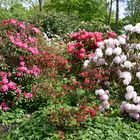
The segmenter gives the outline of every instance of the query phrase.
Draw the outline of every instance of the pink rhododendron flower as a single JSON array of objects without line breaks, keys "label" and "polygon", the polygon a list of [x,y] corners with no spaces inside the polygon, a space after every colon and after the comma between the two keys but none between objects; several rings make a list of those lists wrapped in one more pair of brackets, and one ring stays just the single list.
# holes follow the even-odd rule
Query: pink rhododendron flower
[{"label": "pink rhododendron flower", "polygon": [[23,66],[21,67],[19,67],[16,69],[22,72],[26,72],[27,71],[27,67]]},{"label": "pink rhododendron flower", "polygon": [[15,24],[17,23],[17,20],[12,18],[10,18],[9,21],[10,23]]},{"label": "pink rhododendron flower", "polygon": [[24,95],[26,98],[30,98],[34,95],[31,93],[30,93],[25,92]]},{"label": "pink rhododendron flower", "polygon": [[38,76],[40,72],[40,70],[35,64],[32,69],[33,70],[33,74],[36,76]]},{"label": "pink rhododendron flower", "polygon": [[32,43],[36,42],[37,39],[34,37],[28,37],[28,40]]},{"label": "pink rhododendron flower", "polygon": [[88,58],[91,59],[96,55],[92,53],[90,54],[88,54]]},{"label": "pink rhododendron flower", "polygon": [[12,76],[11,72],[8,72],[7,76],[10,77]]},{"label": "pink rhododendron flower", "polygon": [[85,54],[84,53],[80,53],[79,56],[80,60],[81,59],[85,57]]},{"label": "pink rhododendron flower", "polygon": [[20,61],[24,61],[24,57],[22,56],[19,57]]},{"label": "pink rhododendron flower", "polygon": [[3,84],[7,84],[8,83],[8,79],[7,78],[3,78],[2,81]]},{"label": "pink rhododendron flower", "polygon": [[0,74],[2,77],[3,78],[7,77],[7,73],[5,72],[0,72]]},{"label": "pink rhododendron flower", "polygon": [[114,38],[118,35],[114,32],[108,32],[107,35],[108,38]]},{"label": "pink rhododendron flower", "polygon": [[22,90],[18,88],[16,90],[17,93],[21,93]]},{"label": "pink rhododendron flower", "polygon": [[8,91],[8,87],[5,83],[5,85],[2,85],[1,90],[4,92]]},{"label": "pink rhododendron flower", "polygon": [[16,43],[15,42],[14,36],[10,35],[9,38],[12,43]]},{"label": "pink rhododendron flower", "polygon": [[81,53],[85,53],[86,50],[83,48],[81,48],[80,51]]},{"label": "pink rhododendron flower", "polygon": [[25,25],[24,22],[19,22],[19,27],[22,27],[20,28],[25,29]]},{"label": "pink rhododendron flower", "polygon": [[27,43],[22,43],[22,46],[21,47],[25,49],[29,47],[28,46]]},{"label": "pink rhododendron flower", "polygon": [[21,72],[17,72],[16,75],[18,77],[22,76],[23,74]]},{"label": "pink rhododendron flower", "polygon": [[85,84],[89,84],[90,82],[90,80],[86,78],[84,82]]},{"label": "pink rhododendron flower", "polygon": [[91,117],[93,118],[95,116],[96,112],[96,110],[92,109],[91,108],[89,112]]},{"label": "pink rhododendron flower", "polygon": [[7,111],[9,109],[7,105],[6,106],[6,102],[2,102],[0,106],[1,107],[2,107],[4,111]]},{"label": "pink rhododendron flower", "polygon": [[39,54],[39,52],[37,48],[35,47],[29,47],[28,50],[30,52],[33,54]]},{"label": "pink rhododendron flower", "polygon": [[28,74],[32,74],[33,72],[33,70],[27,70],[26,73]]},{"label": "pink rhododendron flower", "polygon": [[94,32],[93,34],[93,38],[95,38],[96,42],[102,41],[102,37],[103,33],[99,32]]},{"label": "pink rhododendron flower", "polygon": [[68,52],[71,53],[72,53],[75,48],[74,44],[69,44],[68,47]]},{"label": "pink rhododendron flower", "polygon": [[5,20],[2,20],[2,25],[6,24],[7,22],[6,18]]},{"label": "pink rhododendron flower", "polygon": [[23,44],[20,40],[20,42],[16,42],[15,45],[16,45],[23,48]]},{"label": "pink rhododendron flower", "polygon": [[31,29],[36,33],[40,33],[40,30],[38,28],[34,27]]},{"label": "pink rhododendron flower", "polygon": [[22,66],[26,65],[25,64],[25,62],[21,61],[20,64]]},{"label": "pink rhododendron flower", "polygon": [[15,90],[16,88],[16,83],[15,83],[11,81],[8,83],[9,90],[10,89]]}]

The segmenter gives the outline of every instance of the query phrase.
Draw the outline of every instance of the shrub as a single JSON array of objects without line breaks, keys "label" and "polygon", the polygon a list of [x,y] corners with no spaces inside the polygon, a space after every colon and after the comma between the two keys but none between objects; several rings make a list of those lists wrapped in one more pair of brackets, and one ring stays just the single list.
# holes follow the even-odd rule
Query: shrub
[{"label": "shrub", "polygon": [[110,87],[106,84],[108,80],[108,71],[105,70],[107,69],[100,69],[100,67],[96,67],[92,66],[88,68],[87,67],[95,52],[98,47],[98,43],[102,41],[104,39],[102,38],[114,37],[117,35],[116,34],[112,32],[108,32],[107,36],[100,32],[89,32],[84,30],[80,30],[80,31],[70,34],[70,41],[67,47],[68,56],[68,60],[70,67],[65,76],[66,79],[68,79],[68,82],[64,84],[65,92],[71,94],[67,94],[68,98],[71,102],[71,104],[76,106],[80,104],[85,105],[90,104],[94,104],[95,106],[99,103],[96,99],[96,95],[94,93],[96,88],[97,89],[100,85],[100,87],[104,87],[107,89]]},{"label": "shrub", "polygon": [[[139,85],[139,78],[140,80],[139,73],[139,67],[140,63],[139,58],[139,52],[140,48],[139,41],[139,35],[140,25],[139,23],[135,26],[129,25],[124,28],[128,32],[127,36],[125,35],[120,36],[116,39],[111,38],[101,41],[103,42],[98,43],[98,47],[95,51],[94,55],[91,60],[93,63],[94,67],[100,66],[101,70],[105,68],[108,73],[108,81],[109,83],[113,83],[113,86],[111,87],[115,92],[117,98],[119,98],[119,102],[123,101],[125,102],[122,102],[121,107],[122,112],[138,120],[140,119],[140,104],[139,106],[140,101],[139,90],[140,92]],[[103,103],[102,102],[101,108],[102,110],[102,107],[108,107],[107,103],[109,98],[109,93],[100,88],[94,92],[99,96]]]},{"label": "shrub", "polygon": [[77,16],[73,15],[67,15],[63,13],[53,13],[49,14],[51,13],[47,14],[45,19],[44,19],[42,23],[43,23],[42,26],[45,32],[47,32],[48,36],[49,35],[53,34],[52,35],[56,34],[62,36],[68,33],[74,32],[75,31],[79,31],[79,29],[84,29],[88,31],[105,31],[110,30],[109,27],[104,24],[105,23],[92,21],[91,22],[81,21]]},{"label": "shrub", "polygon": [[17,101],[20,102],[24,100],[30,100],[33,95],[31,92],[32,92],[32,86],[37,83],[36,82],[36,77],[37,79],[39,72],[40,74],[40,70],[37,65],[35,65],[32,59],[26,59],[28,58],[26,57],[39,55],[39,46],[38,40],[36,36],[40,31],[39,29],[27,23],[18,21],[15,19],[10,18],[10,19],[3,20],[0,25],[1,30],[0,35],[0,53],[1,57],[0,59],[1,63],[0,70],[0,97],[1,95],[0,104],[1,108],[5,110],[17,103]]}]

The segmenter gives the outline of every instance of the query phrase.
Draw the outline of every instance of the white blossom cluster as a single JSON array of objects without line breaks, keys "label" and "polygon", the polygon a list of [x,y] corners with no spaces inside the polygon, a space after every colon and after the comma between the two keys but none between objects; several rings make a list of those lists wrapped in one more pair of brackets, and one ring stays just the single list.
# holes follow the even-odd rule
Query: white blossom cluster
[{"label": "white blossom cluster", "polygon": [[[116,80],[121,81],[122,79],[123,86],[126,86],[126,91],[124,91],[124,96],[126,100],[126,101],[121,104],[121,109],[122,111],[127,113],[132,117],[138,120],[140,120],[140,96],[137,95],[140,93],[139,89],[140,83],[140,73],[140,69],[139,67],[140,65],[138,60],[140,59],[140,54],[139,49],[140,51],[140,43],[127,44],[127,39],[129,38],[125,36],[127,35],[121,35],[116,39],[110,38],[98,43],[98,47],[95,52],[92,59],[96,66],[101,66],[103,65],[115,67],[118,66],[119,70],[115,72],[118,73],[118,79]],[[108,97],[109,91],[107,90],[99,89],[94,92],[100,97],[100,99],[102,102],[100,106],[100,110],[104,110],[108,108],[109,108],[109,104],[108,99],[109,101],[109,95]],[[129,25],[128,25],[124,27],[127,32],[136,33],[140,34],[140,23],[139,23],[135,25],[137,26]],[[89,61],[85,61],[84,66],[87,66],[88,62]],[[133,80],[137,81],[136,86],[133,81]],[[132,59],[134,58],[139,58],[139,59]]]},{"label": "white blossom cluster", "polygon": [[137,44],[138,43],[133,43],[132,45],[131,43],[131,48],[136,50],[140,50],[140,44],[139,43]]},{"label": "white blossom cluster", "polygon": [[140,119],[140,104],[134,105],[136,104],[131,104],[127,102],[123,102],[121,105],[121,110],[123,111],[127,111],[125,112],[129,113],[130,116],[138,120]]},{"label": "white blossom cluster", "polygon": [[85,68],[87,68],[90,61],[91,60],[85,60],[83,66]]},{"label": "white blossom cluster", "polygon": [[124,28],[126,32],[130,32],[140,34],[140,23],[138,23],[134,26],[130,24],[131,25],[126,25]]},{"label": "white blossom cluster", "polygon": [[123,82],[124,85],[129,85],[131,83],[132,77],[131,73],[127,71],[123,72],[120,72],[119,76],[121,76],[119,77],[124,79]]},{"label": "white blossom cluster", "polygon": [[137,71],[136,76],[140,81],[140,72],[138,72]]},{"label": "white blossom cluster", "polygon": [[99,108],[101,110],[99,111],[104,111],[104,110],[109,108],[110,105],[108,101],[109,99],[109,95],[108,97],[109,91],[107,90],[99,89],[95,91],[95,94],[99,96],[101,101],[102,101],[102,102]]}]

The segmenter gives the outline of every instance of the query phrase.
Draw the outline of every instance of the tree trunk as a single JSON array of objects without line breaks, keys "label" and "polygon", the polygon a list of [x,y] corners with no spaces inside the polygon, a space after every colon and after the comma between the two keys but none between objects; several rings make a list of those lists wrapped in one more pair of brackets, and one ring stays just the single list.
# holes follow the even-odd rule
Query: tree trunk
[{"label": "tree trunk", "polygon": [[112,8],[113,0],[111,0],[110,6],[109,13],[108,25],[110,25],[112,12]]},{"label": "tree trunk", "polygon": [[41,13],[42,9],[42,0],[39,0],[39,10]]},{"label": "tree trunk", "polygon": [[116,33],[118,33],[118,28],[119,16],[119,0],[116,0],[116,16],[115,29]]},{"label": "tree trunk", "polygon": [[67,14],[70,15],[71,6],[71,2],[70,5],[69,4]]}]

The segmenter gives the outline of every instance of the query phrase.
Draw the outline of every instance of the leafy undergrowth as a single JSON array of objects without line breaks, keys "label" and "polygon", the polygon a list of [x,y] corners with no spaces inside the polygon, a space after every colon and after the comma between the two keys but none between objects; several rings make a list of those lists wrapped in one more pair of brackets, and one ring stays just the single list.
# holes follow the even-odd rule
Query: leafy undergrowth
[{"label": "leafy undergrowth", "polygon": [[71,125],[64,130],[62,131],[60,127],[56,126],[55,123],[53,124],[49,121],[48,117],[49,117],[46,109],[41,109],[41,110],[34,112],[31,116],[27,115],[23,117],[23,113],[19,113],[19,115],[15,120],[15,116],[13,112],[9,113],[9,118],[6,118],[2,120],[10,119],[10,115],[11,117],[12,115],[10,123],[16,123],[16,124],[12,130],[7,133],[6,133],[0,137],[1,140],[57,140],[61,139],[70,140],[104,140],[102,139],[109,140],[138,140],[140,136],[139,129],[140,131],[140,125],[136,122],[129,119],[124,118],[115,116],[115,113],[109,116],[110,117],[105,117],[103,114],[99,115],[94,119],[93,120],[89,119],[84,123],[80,124],[79,126]]}]

